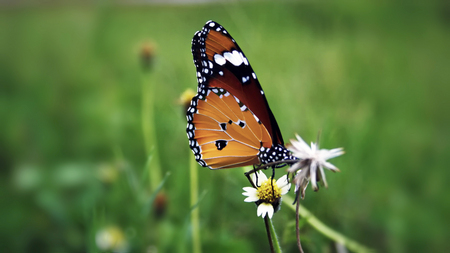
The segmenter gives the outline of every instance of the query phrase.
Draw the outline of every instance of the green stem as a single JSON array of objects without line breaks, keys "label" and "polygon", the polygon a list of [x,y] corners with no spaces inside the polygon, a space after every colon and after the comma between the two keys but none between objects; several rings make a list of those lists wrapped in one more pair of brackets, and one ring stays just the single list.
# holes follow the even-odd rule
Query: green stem
[{"label": "green stem", "polygon": [[271,244],[273,247],[272,252],[281,253],[282,251],[279,242],[278,237],[276,234],[276,232],[273,225],[272,219],[270,219],[266,214],[265,220],[266,224],[269,228],[269,229],[271,236],[272,244]]},{"label": "green stem", "polygon": [[152,155],[152,159],[147,165],[147,169],[149,173],[150,190],[153,192],[162,180],[161,171],[158,152],[157,147],[157,141],[155,127],[156,126],[154,118],[154,86],[151,79],[150,73],[144,73],[142,80],[142,127],[146,152],[147,155]]},{"label": "green stem", "polygon": [[273,241],[272,239],[270,225],[269,226],[270,218],[267,216],[265,216],[264,219],[266,231],[268,239],[270,250],[271,253],[272,253],[276,252],[274,250]]},{"label": "green stem", "polygon": [[199,218],[198,195],[198,168],[197,163],[194,156],[190,153],[190,195],[191,215],[192,237],[192,241],[193,251],[191,252],[197,253],[201,253],[201,242],[200,237]]},{"label": "green stem", "polygon": [[[300,253],[304,253],[303,249],[301,245],[300,233],[299,220],[299,215],[296,215],[295,223],[296,225],[296,231],[297,245]],[[299,210],[300,204],[298,197],[299,198],[298,194],[297,194],[296,210],[296,214],[299,214]]]},{"label": "green stem", "polygon": [[[334,230],[329,227],[323,223],[311,213],[311,212],[301,205],[299,205],[298,210],[301,217],[305,219],[307,223],[308,223],[318,231],[327,237],[334,241],[343,245],[351,251],[364,253],[365,252],[372,252],[374,251],[361,244],[348,238]],[[283,198],[283,202],[290,208],[295,212],[295,206],[292,204],[294,200],[292,197],[285,195]]]}]

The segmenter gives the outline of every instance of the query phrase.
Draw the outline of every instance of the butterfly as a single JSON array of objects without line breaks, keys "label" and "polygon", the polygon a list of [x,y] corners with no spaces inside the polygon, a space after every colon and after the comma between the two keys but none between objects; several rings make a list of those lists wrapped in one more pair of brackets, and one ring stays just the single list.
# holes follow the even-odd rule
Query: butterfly
[{"label": "butterfly", "polygon": [[279,127],[269,106],[263,90],[248,60],[236,42],[224,27],[213,21],[208,21],[201,30],[196,32],[192,40],[192,52],[197,74],[198,87],[196,96],[192,100],[186,114],[187,120],[187,135],[189,139],[189,145],[195,156],[196,161],[202,166],[212,169],[221,169],[266,164],[279,161],[296,160],[285,147]]}]

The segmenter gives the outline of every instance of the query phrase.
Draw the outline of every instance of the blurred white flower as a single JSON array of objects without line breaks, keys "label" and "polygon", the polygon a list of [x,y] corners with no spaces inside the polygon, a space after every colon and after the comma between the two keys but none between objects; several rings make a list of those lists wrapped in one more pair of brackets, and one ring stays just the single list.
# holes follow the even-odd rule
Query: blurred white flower
[{"label": "blurred white flower", "polygon": [[98,248],[101,250],[106,251],[118,252],[122,253],[124,252],[128,252],[128,244],[126,240],[125,236],[122,230],[119,228],[115,226],[109,226],[111,227],[106,227],[98,231],[96,234],[95,240]]},{"label": "blurred white flower", "polygon": [[309,181],[311,181],[313,189],[316,191],[318,190],[317,184],[322,178],[325,187],[328,187],[323,167],[334,172],[339,172],[339,169],[335,166],[327,161],[327,160],[344,154],[343,148],[337,148],[329,150],[327,149],[319,149],[317,144],[312,142],[310,147],[300,136],[296,135],[297,140],[291,140],[291,144],[287,147],[293,154],[295,156],[300,159],[299,162],[295,163],[292,167],[288,169],[288,173],[296,173],[293,182],[295,185],[295,192],[301,191],[302,198],[304,198],[304,193]]},{"label": "blurred white flower", "polygon": [[290,187],[290,183],[288,181],[287,175],[281,176],[276,182],[273,178],[268,179],[265,174],[260,171],[252,174],[251,179],[254,184],[257,188],[249,187],[243,187],[244,192],[243,195],[248,197],[243,201],[248,202],[254,202],[258,205],[257,212],[257,216],[261,216],[263,219],[267,214],[269,218],[272,218],[274,212],[278,211],[281,203],[281,196],[285,194],[289,191]]}]

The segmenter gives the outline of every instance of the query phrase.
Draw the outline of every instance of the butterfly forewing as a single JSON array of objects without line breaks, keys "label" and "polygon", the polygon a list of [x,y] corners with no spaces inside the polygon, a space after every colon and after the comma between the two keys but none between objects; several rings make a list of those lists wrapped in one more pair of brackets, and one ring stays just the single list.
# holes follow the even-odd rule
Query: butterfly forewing
[{"label": "butterfly forewing", "polygon": [[[208,39],[206,42],[206,53],[209,59],[213,59],[214,55],[218,52],[226,52],[226,51],[230,52],[234,49],[238,48],[236,43],[222,32],[225,30],[222,27],[221,31],[211,30],[208,33]],[[212,23],[207,23],[206,27],[207,27]],[[224,40],[223,38],[224,36],[228,38]]]}]

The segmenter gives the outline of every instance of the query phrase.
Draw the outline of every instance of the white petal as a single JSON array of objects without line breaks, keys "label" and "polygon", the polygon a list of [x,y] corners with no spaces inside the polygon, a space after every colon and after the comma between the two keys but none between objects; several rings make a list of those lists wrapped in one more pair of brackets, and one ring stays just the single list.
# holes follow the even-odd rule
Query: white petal
[{"label": "white petal", "polygon": [[294,165],[293,164],[291,168],[287,169],[288,174],[289,173],[293,173],[300,170],[301,169],[300,165],[301,167],[301,161],[298,162],[297,161]]},{"label": "white petal", "polygon": [[300,150],[310,150],[310,148],[307,144],[300,136],[296,134],[297,141],[293,140],[293,144]]},{"label": "white petal", "polygon": [[339,169],[335,166],[332,164],[328,162],[324,162],[322,165],[327,168],[331,170],[337,172],[335,171],[339,171]]},{"label": "white petal", "polygon": [[326,150],[327,152],[325,158],[324,156],[325,160],[326,160],[339,156],[345,153],[343,150],[343,148],[337,148],[330,150]]},{"label": "white petal", "polygon": [[276,181],[276,183],[280,188],[287,185],[288,184],[289,184],[288,180],[287,175],[285,175],[281,177]]},{"label": "white petal", "polygon": [[290,187],[290,183],[289,183],[287,175],[286,175],[279,178],[276,183],[279,188],[280,188],[281,192],[282,195],[287,194],[285,193],[289,192]]},{"label": "white petal", "polygon": [[257,193],[257,189],[256,189],[252,187],[245,187],[243,188],[244,192],[242,194],[245,196],[249,196],[256,195]]},{"label": "white petal", "polygon": [[317,147],[316,143],[311,142],[311,150],[312,154],[316,153],[317,149]]},{"label": "white petal", "polygon": [[244,198],[244,202],[255,202],[259,200],[260,199],[256,196],[248,196],[245,200]]},{"label": "white petal", "polygon": [[260,170],[260,173],[258,175],[258,182],[260,180],[262,182],[269,180],[268,179],[266,175],[262,172]]},{"label": "white petal", "polygon": [[257,209],[257,216],[262,216],[262,218],[264,218],[267,212],[265,209],[266,205],[265,207],[265,203],[263,203],[259,205]]},{"label": "white petal", "polygon": [[244,199],[245,202],[255,202],[259,200],[258,196],[257,195],[257,190],[255,188],[249,187],[244,187],[244,192],[242,194],[248,198]]},{"label": "white petal", "polygon": [[254,184],[258,187],[260,187],[262,183],[263,182],[267,180],[267,177],[263,172],[259,171],[257,172],[252,174],[251,177],[252,180]]},{"label": "white petal", "polygon": [[269,218],[272,219],[274,212],[273,206],[269,204],[270,207],[267,208],[267,213]]},{"label": "white petal", "polygon": [[297,140],[291,140],[291,144],[292,146],[291,148],[295,156],[301,159],[305,159],[310,158],[311,154],[312,156],[312,151],[310,147],[308,145],[300,136],[296,135]]},{"label": "white petal", "polygon": [[256,173],[259,173],[257,172],[255,173],[252,173],[251,175],[251,179],[253,183],[255,183],[256,177]]},{"label": "white petal", "polygon": [[263,182],[267,181],[267,177],[263,172],[259,171],[257,175],[253,180],[255,181],[253,181],[257,187],[260,187],[261,186]]},{"label": "white petal", "polygon": [[317,184],[316,174],[317,168],[317,164],[315,160],[313,160],[310,166],[310,173],[312,185],[313,189],[316,190],[318,189]]},{"label": "white petal", "polygon": [[257,211],[257,216],[261,216],[263,219],[268,213],[270,219],[271,218],[272,218],[274,211],[273,206],[270,204],[266,203],[262,203],[258,206]]},{"label": "white petal", "polygon": [[284,195],[288,193],[290,189],[291,185],[292,184],[288,184],[280,188],[281,192],[281,195]]},{"label": "white petal", "polygon": [[327,187],[328,187],[325,174],[322,166],[320,164],[319,166],[320,172],[323,182],[326,188]]}]

